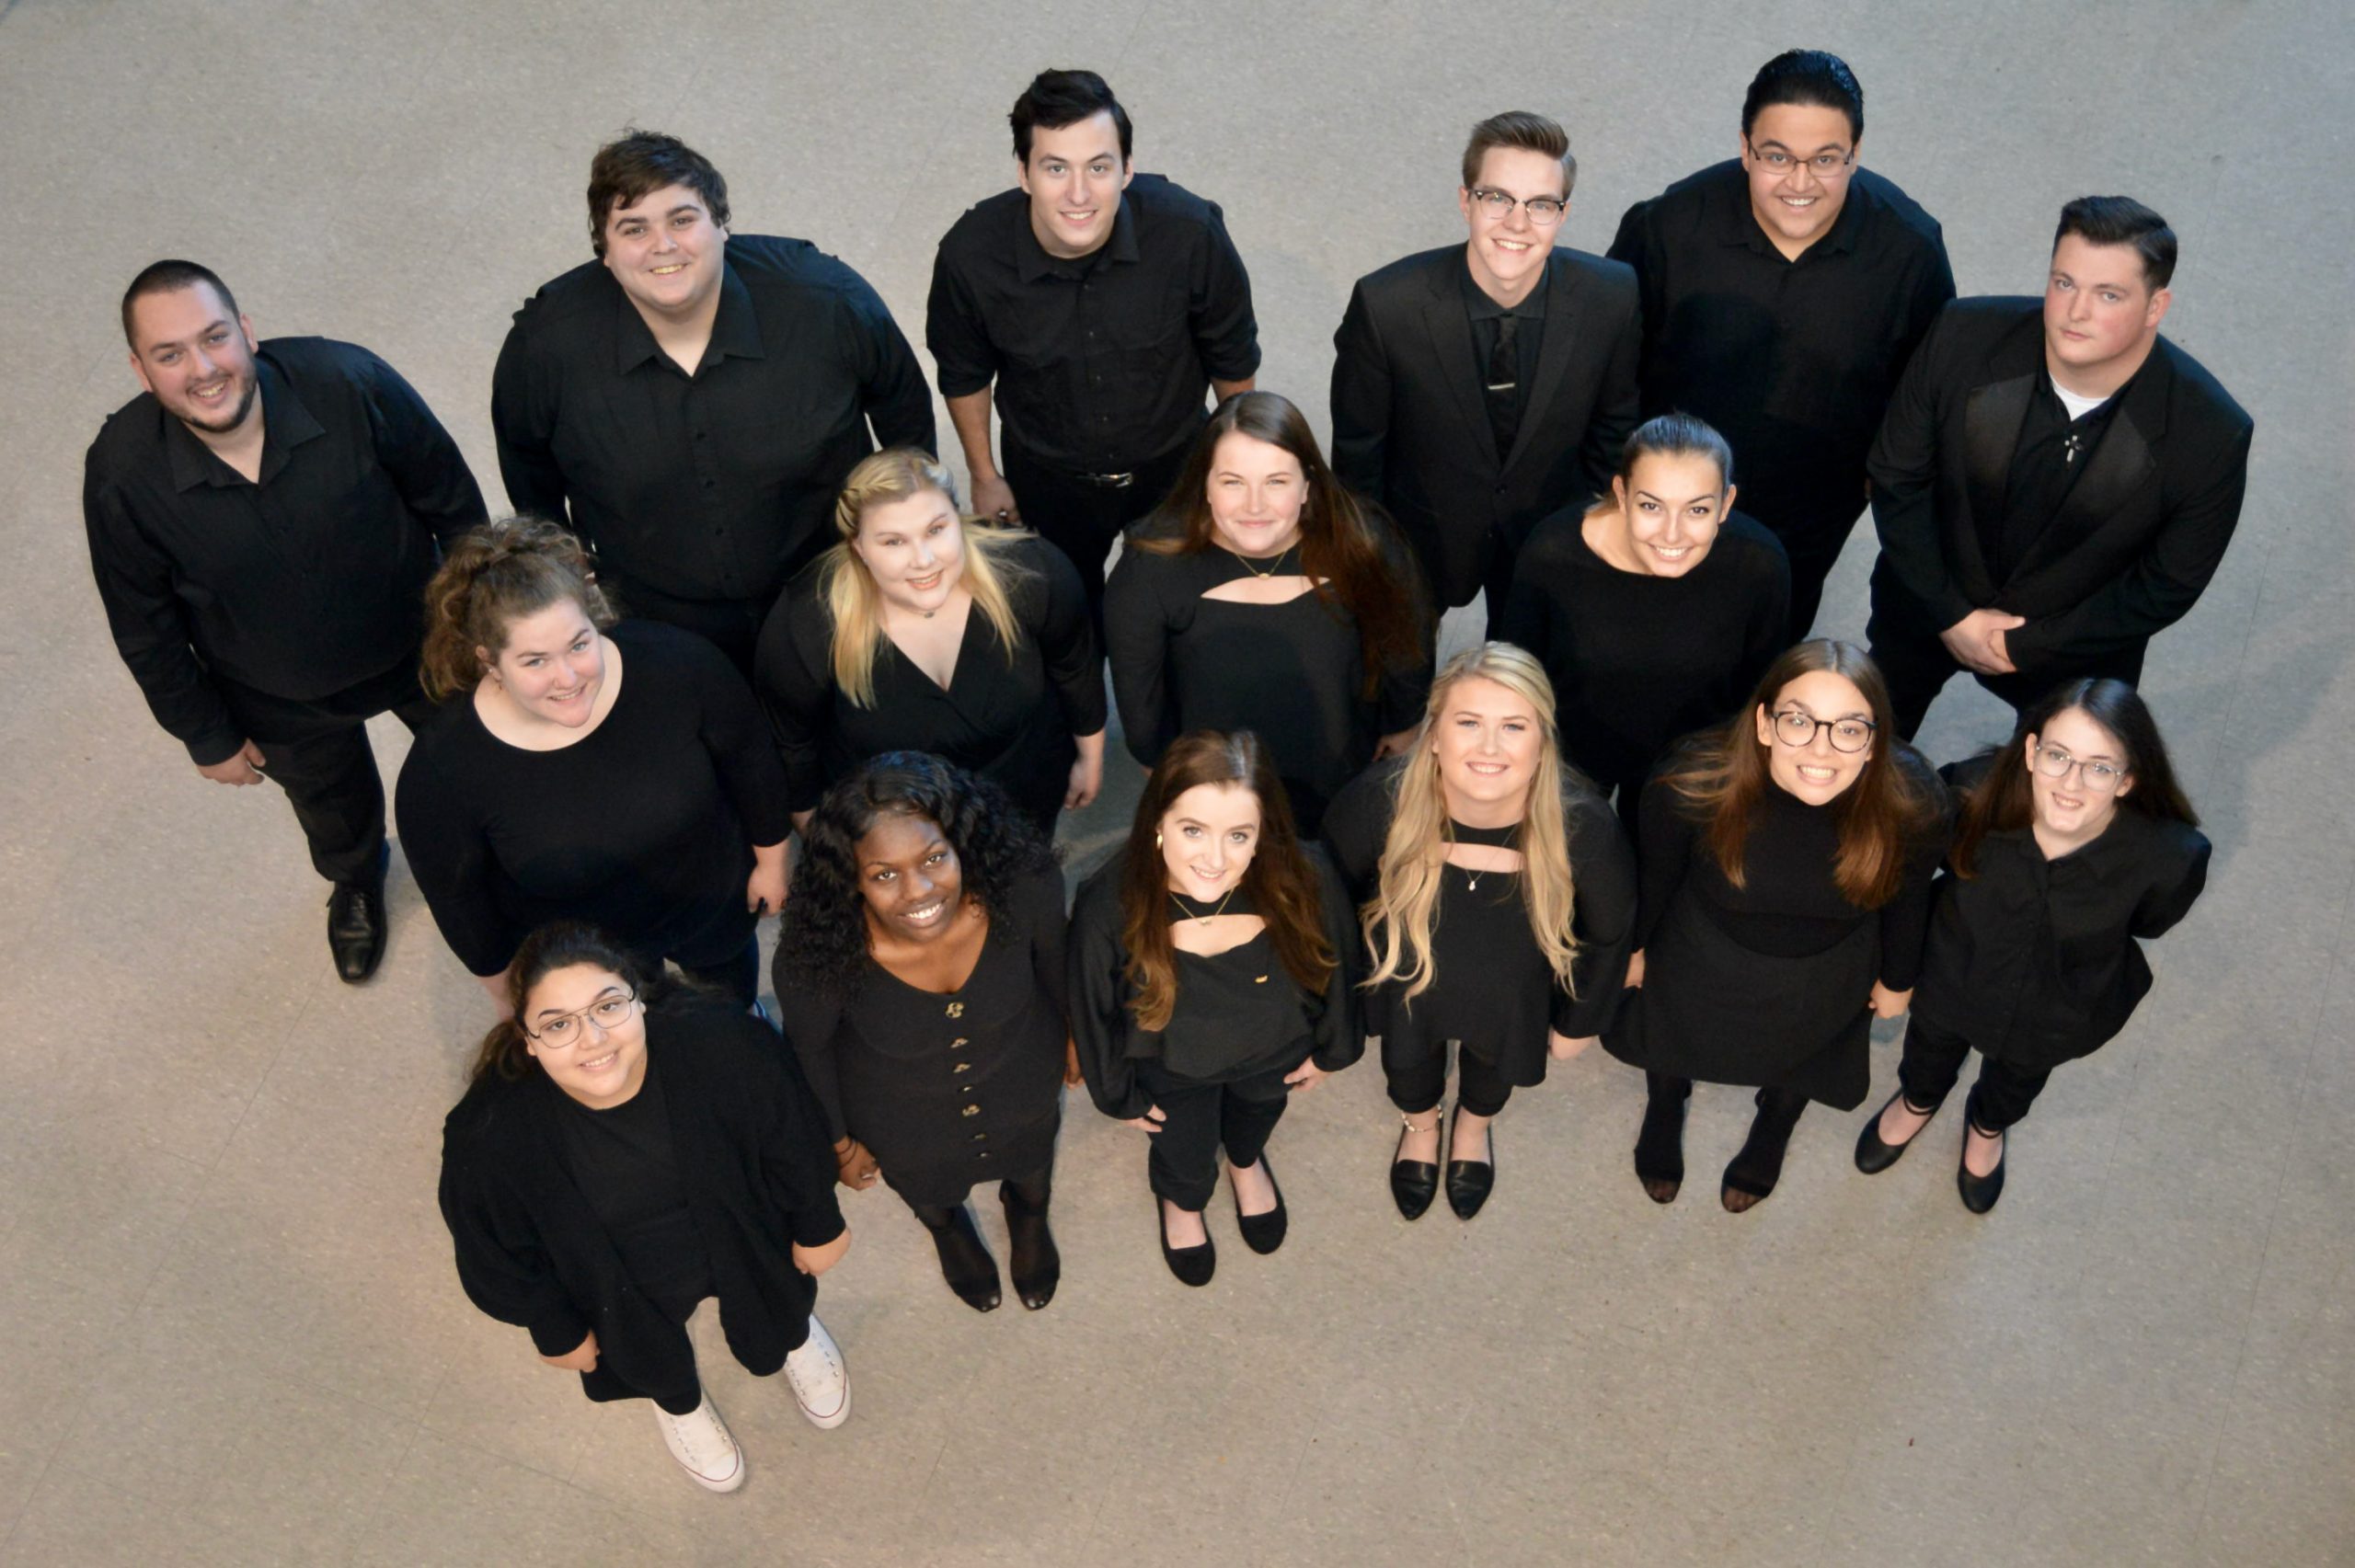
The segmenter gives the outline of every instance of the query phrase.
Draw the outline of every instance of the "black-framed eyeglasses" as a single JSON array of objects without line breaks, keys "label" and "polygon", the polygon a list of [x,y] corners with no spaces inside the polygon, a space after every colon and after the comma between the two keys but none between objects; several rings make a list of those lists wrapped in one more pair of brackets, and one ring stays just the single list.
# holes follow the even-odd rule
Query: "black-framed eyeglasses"
[{"label": "black-framed eyeglasses", "polygon": [[1802,159],[1780,148],[1762,149],[1750,143],[1751,155],[1764,168],[1777,175],[1786,174],[1803,163],[1819,178],[1829,179],[1836,177],[1854,165],[1855,150],[1841,153],[1821,153]]},{"label": "black-framed eyeglasses", "polygon": [[1772,716],[1775,734],[1779,741],[1796,749],[1810,745],[1820,728],[1828,731],[1832,750],[1848,754],[1862,752],[1870,746],[1877,726],[1871,721],[1853,717],[1821,720],[1801,709],[1790,708],[1775,712]]},{"label": "black-framed eyeglasses", "polygon": [[2085,788],[2099,793],[2114,793],[2124,781],[2126,770],[2106,762],[2077,759],[2059,746],[2045,744],[2039,747],[2034,755],[2035,771],[2043,776],[2056,780],[2066,778],[2073,770],[2079,772]]},{"label": "black-framed eyeglasses", "polygon": [[1506,220],[1517,206],[1524,211],[1533,225],[1542,228],[1551,228],[1560,223],[1566,215],[1568,204],[1566,199],[1540,198],[1522,200],[1504,191],[1488,188],[1471,188],[1468,196],[1489,218],[1499,221]]},{"label": "black-framed eyeglasses", "polygon": [[541,1023],[536,1030],[523,1025],[524,1034],[537,1044],[557,1048],[568,1048],[583,1041],[591,1025],[601,1037],[621,1025],[629,1016],[638,999],[633,992],[610,992],[596,999],[586,1007],[549,1017]]}]

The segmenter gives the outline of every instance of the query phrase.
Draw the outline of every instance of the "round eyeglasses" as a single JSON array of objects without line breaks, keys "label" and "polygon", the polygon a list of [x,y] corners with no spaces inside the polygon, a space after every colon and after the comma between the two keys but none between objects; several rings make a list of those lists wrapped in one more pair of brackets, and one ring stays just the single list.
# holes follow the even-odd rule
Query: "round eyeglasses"
[{"label": "round eyeglasses", "polygon": [[1776,739],[1795,749],[1811,744],[1819,729],[1827,731],[1833,750],[1853,755],[1868,749],[1877,727],[1871,721],[1851,717],[1821,721],[1800,708],[1780,710],[1772,715]]},{"label": "round eyeglasses", "polygon": [[2054,781],[2066,778],[2073,770],[2077,771],[2085,788],[2097,793],[2113,794],[2124,781],[2125,770],[2106,762],[2077,759],[2059,746],[2040,745],[2034,754],[2035,772]]},{"label": "round eyeglasses", "polygon": [[536,1043],[555,1048],[566,1048],[583,1041],[591,1024],[601,1037],[621,1025],[629,1016],[638,999],[633,992],[613,992],[601,996],[584,1008],[549,1017],[541,1022],[536,1030],[526,1026],[523,1033]]},{"label": "round eyeglasses", "polygon": [[1855,155],[1853,150],[1844,153],[1822,153],[1802,158],[1778,147],[1760,148],[1752,143],[1749,149],[1752,156],[1763,167],[1775,175],[1786,175],[1803,164],[1820,179],[1830,179],[1839,176],[1853,165]]},{"label": "round eyeglasses", "polygon": [[1524,212],[1532,224],[1540,228],[1551,228],[1562,223],[1568,209],[1568,200],[1543,198],[1521,200],[1505,191],[1486,188],[1472,188],[1468,192],[1471,199],[1488,218],[1498,221],[1507,220],[1517,205]]}]

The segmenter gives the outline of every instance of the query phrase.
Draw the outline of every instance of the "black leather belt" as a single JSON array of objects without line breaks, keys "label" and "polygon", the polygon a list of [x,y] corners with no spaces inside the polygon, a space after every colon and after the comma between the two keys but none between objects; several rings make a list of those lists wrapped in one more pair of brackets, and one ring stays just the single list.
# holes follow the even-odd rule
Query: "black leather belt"
[{"label": "black leather belt", "polygon": [[1133,472],[1114,474],[1074,474],[1068,476],[1078,482],[1097,487],[1110,489],[1123,489],[1132,487],[1137,476]]}]

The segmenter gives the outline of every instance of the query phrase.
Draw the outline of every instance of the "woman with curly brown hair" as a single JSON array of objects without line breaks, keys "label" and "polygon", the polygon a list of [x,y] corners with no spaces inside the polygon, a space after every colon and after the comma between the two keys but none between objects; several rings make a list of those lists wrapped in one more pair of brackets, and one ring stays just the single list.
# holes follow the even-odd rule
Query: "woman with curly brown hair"
[{"label": "woman with curly brown hair", "polygon": [[482,525],[458,541],[429,588],[423,676],[428,692],[446,705],[419,734],[399,777],[395,802],[400,838],[419,885],[451,948],[504,1007],[506,970],[525,933],[552,918],[589,919],[626,942],[650,969],[667,959],[751,1005],[758,988],[757,915],[783,905],[787,831],[781,768],[743,677],[707,642],[663,624],[617,620],[578,540],[553,523],[518,519]]},{"label": "woman with curly brown hair", "polygon": [[924,753],[895,751],[867,761],[825,793],[807,824],[798,886],[782,924],[773,972],[782,1023],[829,1117],[841,1183],[858,1191],[881,1179],[902,1196],[933,1237],[946,1282],[966,1304],[984,1312],[1001,1304],[999,1276],[966,1201],[975,1185],[994,1179],[1006,1214],[1015,1291],[1030,1310],[1047,1306],[1060,1279],[1060,1256],[1046,1220],[1063,1082],[1074,1081],[1066,1018],[1063,884],[1051,853],[1027,818],[997,785]]}]

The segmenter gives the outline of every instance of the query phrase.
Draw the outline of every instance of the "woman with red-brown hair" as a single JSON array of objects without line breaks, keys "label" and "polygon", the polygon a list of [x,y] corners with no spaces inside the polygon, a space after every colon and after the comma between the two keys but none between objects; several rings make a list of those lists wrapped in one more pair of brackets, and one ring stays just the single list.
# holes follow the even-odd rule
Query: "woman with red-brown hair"
[{"label": "woman with red-brown hair", "polygon": [[1693,1081],[1757,1086],[1757,1114],[1744,1145],[1725,1171],[1720,1200],[1729,1212],[1743,1213],[1774,1191],[1791,1132],[1809,1099],[1853,1110],[1867,1093],[1869,1021],[1903,1013],[1920,966],[1933,876],[1947,841],[1945,789],[1917,752],[1894,737],[1886,683],[1868,658],[1851,644],[1818,639],[1797,645],[1769,667],[1746,709],[1725,727],[1694,736],[1646,788],[1638,818],[1640,874],[1635,953],[1626,983],[1633,994],[1603,1044],[1612,1054],[1647,1071],[1650,1096],[1634,1156],[1637,1175],[1655,1202],[1672,1202],[1683,1179],[1682,1130]]},{"label": "woman with red-brown hair", "polygon": [[1143,791],[1126,848],[1080,886],[1069,931],[1071,1024],[1083,1072],[1098,1109],[1149,1135],[1148,1184],[1159,1198],[1161,1247],[1170,1270],[1188,1286],[1207,1284],[1216,1262],[1202,1214],[1215,1188],[1219,1150],[1226,1154],[1241,1236],[1256,1253],[1273,1253],[1284,1239],[1287,1211],[1263,1151],[1292,1090],[1308,1090],[1362,1054],[1349,971],[1357,939],[1350,899],[1319,849],[1302,843],[1269,751],[1253,734],[1198,731],[1178,738],[1166,750]]}]

